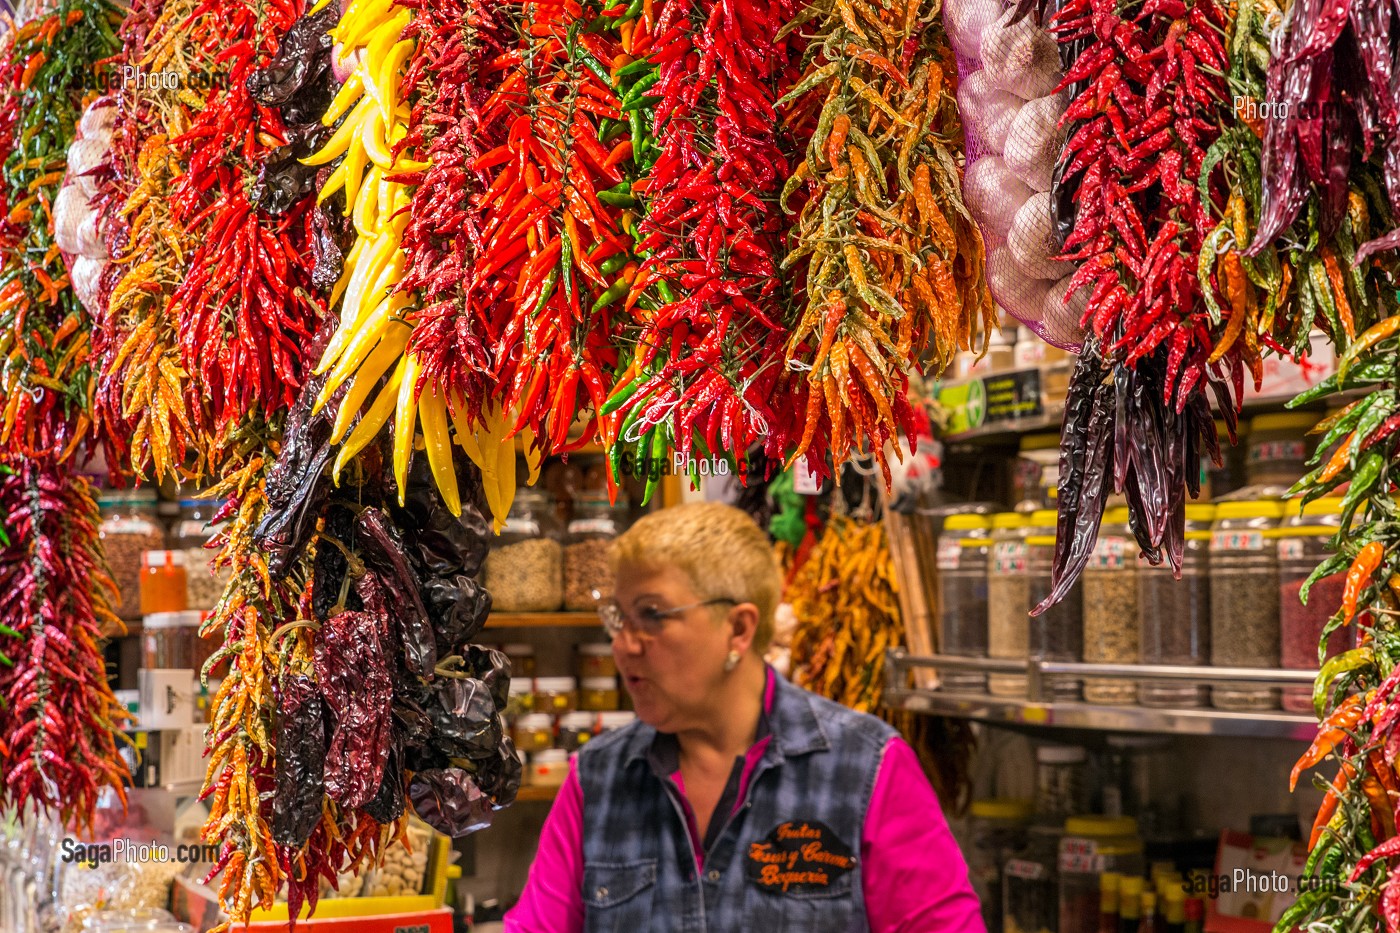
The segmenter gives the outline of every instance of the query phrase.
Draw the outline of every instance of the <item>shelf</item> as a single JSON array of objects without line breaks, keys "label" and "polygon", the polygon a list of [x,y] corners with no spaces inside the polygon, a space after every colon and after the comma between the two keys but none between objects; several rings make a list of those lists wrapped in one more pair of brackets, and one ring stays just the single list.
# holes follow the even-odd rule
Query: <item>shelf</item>
[{"label": "shelf", "polygon": [[500,612],[490,614],[486,625],[487,629],[508,628],[549,628],[554,627],[577,628],[601,628],[602,624],[597,614],[593,612],[506,613]]},{"label": "shelf", "polygon": [[985,443],[1000,440],[1008,440],[1024,434],[1051,432],[1058,432],[1061,426],[1063,411],[1063,402],[1056,402],[1047,407],[1046,412],[1036,417],[994,422],[971,430],[942,436],[941,440],[946,444],[970,443],[975,442]]},{"label": "shelf", "polygon": [[559,788],[552,786],[522,786],[517,793],[516,802],[552,802],[557,796]]}]

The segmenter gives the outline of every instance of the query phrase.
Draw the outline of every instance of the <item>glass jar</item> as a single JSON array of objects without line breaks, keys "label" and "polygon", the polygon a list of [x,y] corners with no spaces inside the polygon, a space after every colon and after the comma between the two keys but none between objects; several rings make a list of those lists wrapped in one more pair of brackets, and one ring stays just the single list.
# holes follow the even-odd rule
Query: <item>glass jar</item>
[{"label": "glass jar", "polygon": [[563,785],[568,771],[569,752],[563,749],[552,748],[530,753],[531,784],[535,786],[548,787],[558,787]]},{"label": "glass jar", "polygon": [[[1062,662],[1083,662],[1083,580],[1076,582],[1061,600],[1037,616],[1030,616],[1028,630],[1028,651],[1031,658]],[[1026,542],[1029,585],[1029,605],[1033,609],[1051,593],[1053,560],[1056,538],[1057,513],[1051,509],[1032,512]],[[1074,702],[1081,699],[1082,682],[1079,678],[1051,677],[1044,679],[1047,700],[1058,702]]]},{"label": "glass jar", "polygon": [[618,709],[620,702],[620,691],[615,677],[597,677],[581,679],[578,703],[579,710],[595,712]]},{"label": "glass jar", "polygon": [[610,556],[613,541],[623,529],[626,511],[624,507],[614,507],[605,497],[579,499],[575,505],[573,518],[567,526],[563,562],[564,608],[573,611],[590,611],[611,597],[613,575]]},{"label": "glass jar", "polygon": [[207,611],[215,608],[222,596],[232,575],[231,567],[215,568],[214,563],[219,552],[206,546],[217,532],[209,523],[225,502],[204,498],[180,499],[180,516],[175,526],[171,548],[181,550],[185,556],[187,588],[187,605],[189,609]]},{"label": "glass jar", "polygon": [[546,713],[532,713],[518,717],[513,730],[513,737],[516,748],[521,751],[532,752],[550,748],[554,746],[554,718]]},{"label": "glass jar", "polygon": [[144,616],[142,626],[142,667],[146,669],[191,669],[197,671],[203,660],[200,656],[199,643],[199,629],[203,615],[197,611],[168,611]]},{"label": "glass jar", "polygon": [[515,676],[510,679],[508,687],[508,700],[505,714],[509,717],[517,717],[533,712],[535,701],[533,678],[522,676]]},{"label": "glass jar", "polygon": [[1246,481],[1249,486],[1275,486],[1287,489],[1305,473],[1309,454],[1306,436],[1318,419],[1314,415],[1303,413],[1272,413],[1255,416],[1251,421],[1246,441]]},{"label": "glass jar", "polygon": [[[1341,602],[1345,585],[1345,571],[1322,578],[1311,584],[1306,605],[1299,600],[1302,586],[1319,564],[1333,554],[1328,542],[1340,529],[1341,499],[1325,498],[1304,505],[1301,515],[1291,514],[1282,523],[1277,532],[1279,588],[1280,658],[1282,668],[1294,670],[1317,670],[1323,630]],[[1281,702],[1283,709],[1293,712],[1313,713],[1312,690],[1309,686],[1289,686],[1282,689]],[[1347,650],[1354,636],[1354,628],[1341,627],[1329,636],[1325,653],[1328,658]]]},{"label": "glass jar", "polygon": [[187,609],[187,579],[184,551],[153,550],[144,552],[142,556],[140,587],[140,602],[143,617],[156,614],[181,612]]},{"label": "glass jar", "polygon": [[1100,908],[1099,875],[1111,871],[1130,878],[1139,878],[1144,870],[1143,841],[1138,837],[1136,820],[1130,817],[1076,816],[1067,819],[1059,851],[1059,933],[1098,933]]},{"label": "glass jar", "polygon": [[[940,652],[950,656],[986,658],[988,645],[988,557],[990,549],[990,522],[986,517],[974,514],[953,514],[946,518],[938,541],[936,557],[939,572],[940,608]],[[954,692],[983,692],[986,686],[986,676],[982,671],[940,671],[943,689]]]},{"label": "glass jar", "polygon": [[[1176,579],[1168,560],[1154,566],[1142,559],[1138,563],[1139,627],[1140,661],[1149,665],[1204,666],[1210,663],[1209,541],[1216,508],[1203,504],[1188,504],[1185,509],[1185,535],[1180,580]],[[1138,703],[1152,707],[1200,707],[1209,704],[1209,687],[1188,682],[1143,680],[1138,686]]]},{"label": "glass jar", "polygon": [[586,643],[577,646],[577,669],[579,678],[608,677],[616,677],[618,672],[611,645],[602,643]]},{"label": "glass jar", "polygon": [[578,695],[578,680],[571,677],[541,677],[534,680],[535,695],[534,710],[540,713],[563,714],[577,710]]},{"label": "glass jar", "polygon": [[982,913],[987,933],[1000,933],[1003,928],[1002,920],[1003,900],[1001,889],[1001,873],[1006,861],[1023,848],[1026,828],[1031,814],[1031,801],[1017,799],[987,799],[973,801],[969,809],[971,845],[967,851],[969,878],[982,906]]},{"label": "glass jar", "polygon": [[[1280,503],[1269,499],[1219,503],[1212,533],[1210,552],[1211,578],[1211,659],[1214,666],[1276,668],[1280,663],[1279,587],[1277,527],[1284,511]],[[1248,711],[1272,709],[1278,707],[1279,689],[1245,683],[1226,684],[1212,687],[1212,705],[1223,709]]]},{"label": "glass jar", "polygon": [[589,712],[575,712],[560,717],[557,741],[558,746],[568,751],[576,751],[597,733],[597,715]]},{"label": "glass jar", "polygon": [[527,643],[512,643],[503,645],[501,650],[507,657],[510,663],[510,670],[513,677],[520,678],[532,678],[536,672],[536,659],[534,646]]},{"label": "glass jar", "polygon": [[[1105,511],[1095,546],[1083,573],[1083,616],[1084,660],[1089,663],[1132,664],[1138,662],[1138,546],[1128,527],[1128,508],[1118,507]],[[1088,678],[1084,685],[1085,702],[1112,705],[1131,705],[1137,700],[1137,684],[1132,679]]]},{"label": "glass jar", "polygon": [[152,489],[133,490],[105,490],[98,501],[101,512],[100,536],[106,561],[119,594],[113,610],[122,620],[135,620],[141,617],[140,586],[143,554],[149,550],[162,550],[165,546],[165,535],[158,518],[156,494]]},{"label": "glass jar", "polygon": [[1003,928],[1006,933],[1055,933],[1059,918],[1058,851],[1063,832],[1060,827],[1032,825],[1027,832],[1027,844],[1025,850],[1007,861],[1003,870]]},{"label": "glass jar", "polygon": [[636,713],[629,711],[606,711],[598,714],[597,721],[598,734],[622,728],[630,725],[636,721]]},{"label": "glass jar", "polygon": [[[988,622],[988,653],[991,658],[1024,661],[1028,658],[1029,617],[1029,578],[1026,561],[1027,539],[1029,532],[1029,517],[1016,513],[1001,513],[993,516],[987,588]],[[990,673],[987,680],[987,691],[994,696],[1025,698],[1027,686],[1027,675]]]},{"label": "glass jar", "polygon": [[1034,810],[1037,822],[1057,825],[1070,816],[1084,812],[1088,806],[1089,787],[1085,777],[1087,753],[1083,747],[1068,745],[1041,745],[1036,748],[1036,791]]},{"label": "glass jar", "polygon": [[558,527],[548,498],[541,490],[525,487],[518,491],[509,511],[506,523],[487,556],[484,567],[484,586],[491,593],[493,609],[500,612],[549,612],[559,610],[563,600],[562,579],[562,547],[559,542]]}]

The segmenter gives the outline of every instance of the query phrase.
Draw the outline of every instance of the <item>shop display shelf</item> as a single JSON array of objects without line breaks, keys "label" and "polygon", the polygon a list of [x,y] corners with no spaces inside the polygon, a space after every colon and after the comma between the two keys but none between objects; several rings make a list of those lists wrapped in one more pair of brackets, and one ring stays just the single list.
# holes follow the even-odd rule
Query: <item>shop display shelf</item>
[{"label": "shop display shelf", "polygon": [[488,617],[487,628],[545,628],[558,627],[581,628],[601,628],[601,623],[597,614],[593,612],[566,612],[561,611],[540,613],[513,613],[499,612],[493,613]]},{"label": "shop display shelf", "polygon": [[1061,425],[1063,413],[1063,399],[1047,404],[1045,413],[1033,417],[994,422],[971,430],[945,435],[941,439],[946,444],[975,443],[988,443],[1011,440],[1023,434],[1058,431]]},{"label": "shop display shelf", "polygon": [[560,788],[556,786],[536,786],[529,785],[520,787],[516,798],[516,802],[552,802],[557,796]]},{"label": "shop display shelf", "polygon": [[[887,651],[884,702],[889,707],[915,712],[1015,726],[1127,732],[1281,738],[1309,741],[1316,736],[1317,722],[1313,716],[1282,711],[1236,712],[1207,708],[1167,709],[1137,706],[1105,706],[1079,702],[1045,701],[1047,678],[1071,676],[1077,679],[1108,677],[1201,683],[1238,682],[1298,686],[1312,683],[1316,672],[1272,669],[1090,664],[1031,660],[1026,662],[939,656],[914,656],[901,649]],[[963,670],[1027,674],[1029,699],[1019,700],[980,694],[962,694],[910,686],[911,680],[930,669]]]}]

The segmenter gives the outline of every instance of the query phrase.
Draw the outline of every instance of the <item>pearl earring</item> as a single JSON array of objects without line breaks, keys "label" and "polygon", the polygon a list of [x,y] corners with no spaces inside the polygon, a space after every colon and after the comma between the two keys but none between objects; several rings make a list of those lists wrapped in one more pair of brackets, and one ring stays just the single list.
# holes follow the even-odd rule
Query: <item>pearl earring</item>
[{"label": "pearl earring", "polygon": [[735,670],[740,662],[741,656],[738,651],[731,650],[728,655],[724,667],[725,672],[729,673]]}]

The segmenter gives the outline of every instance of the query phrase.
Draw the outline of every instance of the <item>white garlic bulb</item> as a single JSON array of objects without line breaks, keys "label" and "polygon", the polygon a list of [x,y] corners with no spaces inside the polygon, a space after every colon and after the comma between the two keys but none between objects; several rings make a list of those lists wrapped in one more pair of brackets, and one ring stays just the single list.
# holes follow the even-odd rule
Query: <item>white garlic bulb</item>
[{"label": "white garlic bulb", "polygon": [[949,0],[944,6],[944,21],[951,45],[956,53],[966,58],[979,58],[983,31],[1000,16],[1002,11],[1000,0]]},{"label": "white garlic bulb", "polygon": [[115,101],[110,98],[101,98],[92,103],[84,112],[78,124],[78,135],[83,138],[105,134],[109,141],[116,116],[116,110]]},{"label": "white garlic bulb", "polygon": [[1002,155],[1010,131],[1023,105],[1021,99],[996,87],[984,69],[969,74],[958,89],[958,104],[967,126],[988,151]]},{"label": "white garlic bulb", "polygon": [[1007,247],[999,247],[990,251],[987,257],[987,280],[997,303],[1014,316],[1023,321],[1039,320],[1052,283],[1047,280],[1030,276],[1014,258]]},{"label": "white garlic bulb", "polygon": [[1068,264],[1053,259],[1059,250],[1054,225],[1053,201],[1048,193],[1036,193],[1017,211],[1007,236],[1007,246],[1011,254],[1028,275],[1043,279],[1057,280],[1063,276]]},{"label": "white garlic bulb", "polygon": [[993,243],[1004,241],[1007,237],[1015,214],[1035,192],[1012,172],[1001,157],[993,156],[978,160],[966,172],[963,185],[965,200],[974,218],[982,228],[986,238]]},{"label": "white garlic bulb", "polygon": [[[1079,329],[1081,319],[1087,309],[1092,286],[1087,284],[1072,295],[1068,292],[1073,275],[1067,274],[1051,286],[1045,298],[1043,317],[1048,328],[1057,333],[1073,333]],[[1067,273],[1072,273],[1073,265],[1066,262]]]},{"label": "white garlic bulb", "polygon": [[53,204],[53,219],[55,240],[61,251],[72,254],[80,254],[79,227],[89,212],[88,201],[78,186],[70,184],[62,187]]},{"label": "white garlic bulb", "polygon": [[101,278],[108,263],[80,255],[72,264],[69,275],[71,284],[76,296],[85,309],[95,317],[99,315],[98,298]]},{"label": "white garlic bulb", "polygon": [[1051,93],[1060,80],[1060,64],[1057,43],[1053,36],[1035,24],[1029,14],[1012,23],[1016,9],[1012,7],[982,33],[981,53],[984,68],[997,86],[1025,100],[1032,100]]},{"label": "white garlic bulb", "polygon": [[1051,95],[1028,102],[1021,107],[1007,137],[1004,154],[1008,167],[1024,182],[1038,192],[1050,191],[1055,163],[1063,146],[1065,137],[1057,122],[1066,109],[1062,95]]}]

